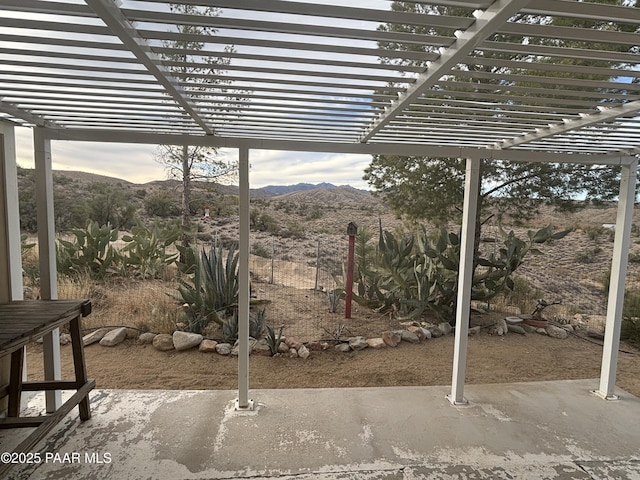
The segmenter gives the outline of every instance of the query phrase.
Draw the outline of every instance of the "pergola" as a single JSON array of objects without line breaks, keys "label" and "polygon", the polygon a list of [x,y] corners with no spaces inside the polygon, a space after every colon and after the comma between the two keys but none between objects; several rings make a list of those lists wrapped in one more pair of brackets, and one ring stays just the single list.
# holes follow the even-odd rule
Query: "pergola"
[{"label": "pergola", "polygon": [[[454,361],[450,402],[463,403],[476,201],[480,186],[480,165],[483,159],[523,162],[555,162],[610,166],[622,169],[602,368],[598,395],[613,399],[640,137],[639,8],[565,0],[440,0],[413,2],[428,6],[457,7],[446,16],[431,10],[420,14],[390,11],[390,1],[178,0],[173,4],[220,7],[219,15],[205,16],[171,10],[165,0],[1,0],[0,5],[0,134],[2,155],[0,213],[0,301],[22,299],[14,126],[33,127],[34,135],[42,299],[57,299],[54,238],[51,140],[214,146],[238,149],[240,162],[240,327],[239,386],[237,409],[250,409],[248,333],[249,305],[249,153],[257,149],[315,152],[410,155],[463,158],[467,161]],[[52,379],[61,372],[55,332],[45,340],[46,374]],[[565,27],[552,22],[553,18],[575,20]],[[214,60],[220,62],[214,71],[199,74]],[[382,24],[412,28],[377,28]]]}]

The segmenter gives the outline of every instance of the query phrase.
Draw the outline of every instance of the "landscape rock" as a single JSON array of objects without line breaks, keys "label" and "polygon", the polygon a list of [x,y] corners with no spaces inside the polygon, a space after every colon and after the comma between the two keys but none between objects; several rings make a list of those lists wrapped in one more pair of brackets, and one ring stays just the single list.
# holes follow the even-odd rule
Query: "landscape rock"
[{"label": "landscape rock", "polygon": [[298,351],[294,348],[289,348],[289,357],[292,358],[297,358],[298,356]]},{"label": "landscape rock", "polygon": [[371,338],[366,340],[367,344],[371,348],[377,349],[386,347],[386,344],[382,338]]},{"label": "landscape rock", "polygon": [[253,349],[252,353],[258,355],[267,356],[271,356],[271,352],[270,348],[265,339],[262,339],[256,343]]},{"label": "landscape rock", "polygon": [[364,337],[362,336],[357,336],[348,339],[349,345],[352,350],[363,350],[363,349],[368,347],[368,345]]},{"label": "landscape rock", "polygon": [[152,343],[153,347],[161,351],[168,351],[174,349],[173,339],[172,335],[168,334],[159,334],[154,337]]},{"label": "landscape rock", "polygon": [[150,332],[145,332],[141,334],[140,334],[138,338],[138,343],[143,344],[151,344],[153,343],[153,339],[157,336],[157,334]]},{"label": "landscape rock", "polygon": [[203,337],[201,334],[179,331],[174,331],[172,338],[174,344],[174,348],[179,351],[190,349],[199,346],[203,339]]},{"label": "landscape rock", "polygon": [[501,318],[497,320],[496,325],[496,331],[497,335],[501,336],[506,334],[508,332],[508,328],[506,320],[503,318]]},{"label": "landscape rock", "polygon": [[109,346],[109,347],[117,345],[121,343],[125,340],[127,335],[127,331],[126,327],[121,327],[116,329],[112,330],[105,334],[105,336],[99,341],[100,345],[105,346]]},{"label": "landscape rock", "polygon": [[305,345],[303,345],[298,349],[297,354],[300,358],[306,359],[310,356],[310,352]]},{"label": "landscape rock", "polygon": [[570,333],[574,331],[574,327],[572,325],[568,324],[565,324],[561,325],[561,329],[562,328],[568,332]]},{"label": "landscape rock", "polygon": [[442,331],[439,327],[434,325],[431,325],[425,328],[427,328],[431,334],[432,338],[438,338],[443,336],[443,332]]},{"label": "landscape rock", "polygon": [[475,326],[470,328],[469,327],[468,334],[470,336],[474,336],[479,335],[481,331],[481,327],[479,326]]},{"label": "landscape rock", "polygon": [[[257,340],[251,337],[249,337],[248,345],[248,349],[249,355],[251,355],[254,349],[257,344]],[[233,356],[237,356],[239,355],[240,343],[237,339],[230,353]]]},{"label": "landscape rock", "polygon": [[553,338],[564,339],[568,337],[568,335],[567,331],[562,328],[558,327],[554,325],[548,325],[546,329],[548,335]]},{"label": "landscape rock", "polygon": [[538,328],[534,330],[536,331],[536,333],[543,335],[548,335],[547,330],[544,328]]},{"label": "landscape rock", "polygon": [[[413,333],[414,334],[418,337],[419,341],[423,341],[427,339],[427,334],[428,330],[425,329],[420,326],[411,326],[407,327],[408,331]],[[430,337],[430,333],[429,331],[429,335]]]},{"label": "landscape rock", "polygon": [[[537,329],[534,327],[530,325],[524,323],[520,325],[525,331],[527,333],[536,333]],[[546,330],[545,333],[546,335]]]},{"label": "landscape rock", "polygon": [[323,345],[323,343],[318,341],[312,341],[307,344],[307,348],[311,351],[320,351],[324,350]]},{"label": "landscape rock", "polygon": [[443,335],[447,335],[453,331],[452,326],[447,322],[443,322],[438,325],[438,328],[442,331]]},{"label": "landscape rock", "polygon": [[84,336],[82,340],[85,347],[96,342],[98,342],[108,333],[109,329],[107,328],[100,328]]},{"label": "landscape rock", "polygon": [[60,345],[66,345],[70,343],[71,343],[71,335],[67,333],[62,333],[59,335],[59,339]]},{"label": "landscape rock", "polygon": [[395,347],[401,342],[402,338],[400,334],[397,332],[387,331],[382,334],[382,338],[385,344],[391,347]]},{"label": "landscape rock", "polygon": [[508,324],[508,331],[510,332],[517,333],[522,335],[526,335],[526,331],[522,326],[513,324]]},{"label": "landscape rock", "polygon": [[287,337],[284,341],[284,342],[289,348],[293,348],[297,350],[299,349],[302,344],[299,340],[294,337]]},{"label": "landscape rock", "polygon": [[216,352],[216,347],[218,344],[218,342],[214,340],[207,339],[203,339],[198,348],[200,352],[209,353]]},{"label": "landscape rock", "polygon": [[278,353],[285,354],[289,352],[289,347],[283,342],[282,341],[278,348]]},{"label": "landscape rock", "polygon": [[404,341],[411,343],[418,343],[420,342],[420,338],[414,333],[410,331],[406,330],[402,330],[398,332],[401,336],[401,340]]},{"label": "landscape rock", "polygon": [[350,352],[351,350],[351,349],[348,343],[343,343],[341,342],[335,346],[335,349],[342,352]]},{"label": "landscape rock", "polygon": [[593,329],[588,329],[587,332],[587,336],[600,340],[604,340],[604,333]]},{"label": "landscape rock", "polygon": [[218,343],[215,347],[216,354],[217,353],[221,355],[230,355],[233,348],[231,344],[227,343]]}]

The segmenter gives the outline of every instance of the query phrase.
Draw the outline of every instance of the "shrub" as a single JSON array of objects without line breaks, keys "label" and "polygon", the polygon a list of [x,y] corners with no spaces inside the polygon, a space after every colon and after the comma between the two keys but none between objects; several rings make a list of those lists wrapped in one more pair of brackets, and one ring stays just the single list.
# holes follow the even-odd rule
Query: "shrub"
[{"label": "shrub", "polygon": [[640,292],[633,292],[626,292],[625,297],[623,311],[623,318],[621,328],[621,339],[625,340],[639,347],[640,347]]},{"label": "shrub", "polygon": [[159,190],[149,195],[145,198],[144,205],[146,213],[149,215],[160,217],[166,217],[175,216],[180,214],[180,209],[173,195],[169,191],[162,189],[164,190]]}]

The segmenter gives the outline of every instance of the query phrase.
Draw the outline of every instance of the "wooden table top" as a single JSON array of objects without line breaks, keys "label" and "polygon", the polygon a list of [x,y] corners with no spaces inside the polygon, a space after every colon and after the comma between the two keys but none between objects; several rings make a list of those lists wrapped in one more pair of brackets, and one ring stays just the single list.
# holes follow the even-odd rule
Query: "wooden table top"
[{"label": "wooden table top", "polygon": [[90,311],[90,302],[86,300],[29,300],[27,301],[16,301],[0,304],[0,356],[10,353],[73,319],[82,315],[88,315]]}]

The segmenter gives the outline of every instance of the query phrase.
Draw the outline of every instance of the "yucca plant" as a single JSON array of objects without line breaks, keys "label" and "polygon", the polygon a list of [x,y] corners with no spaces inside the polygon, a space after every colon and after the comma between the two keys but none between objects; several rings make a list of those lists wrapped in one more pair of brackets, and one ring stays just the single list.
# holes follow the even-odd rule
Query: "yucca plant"
[{"label": "yucca plant", "polygon": [[283,341],[282,333],[283,333],[284,326],[281,326],[279,330],[277,336],[273,327],[266,325],[266,329],[267,333],[265,339],[269,348],[272,357],[277,354],[280,346]]}]

